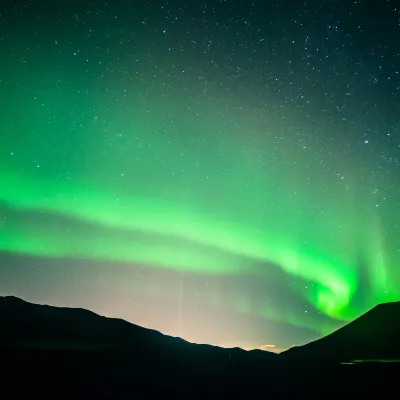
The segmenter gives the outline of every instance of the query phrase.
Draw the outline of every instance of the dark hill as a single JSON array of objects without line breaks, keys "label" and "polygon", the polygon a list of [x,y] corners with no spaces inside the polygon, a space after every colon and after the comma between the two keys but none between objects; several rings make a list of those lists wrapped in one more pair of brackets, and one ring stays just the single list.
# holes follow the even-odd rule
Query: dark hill
[{"label": "dark hill", "polygon": [[104,317],[87,310],[72,308],[64,308],[33,304],[12,296],[0,297],[0,319],[2,328],[0,332],[0,347],[31,349],[76,350],[86,350],[101,349],[140,352],[147,351],[162,353],[174,351],[176,356],[180,353],[184,358],[193,354],[200,355],[217,356],[223,359],[229,359],[270,360],[279,357],[275,353],[263,351],[246,351],[239,348],[226,349],[214,346],[190,343],[180,338],[167,336],[157,331],[141,327],[120,319]]},{"label": "dark hill", "polygon": [[[375,368],[365,367],[347,370],[337,362],[345,359],[378,357],[397,358],[400,312],[398,303],[380,306],[346,327],[323,339],[305,346],[293,349],[281,355],[260,351],[246,351],[237,348],[225,349],[213,346],[194,344],[116,319],[103,317],[87,310],[55,307],[32,304],[14,297],[0,297],[0,374],[1,392],[4,398],[26,398],[30,397],[71,398],[259,398],[261,393],[264,398],[308,398],[318,396],[329,387],[329,393],[346,397],[344,393],[371,393],[372,388],[378,388],[381,395],[397,383],[398,369],[393,370],[392,366]],[[317,355],[320,362],[313,362]]]},{"label": "dark hill", "polygon": [[400,359],[400,302],[393,302],[379,305],[349,324],[329,335],[319,340],[300,347],[295,347],[288,350],[280,355],[286,358],[299,358],[304,359],[317,358],[342,362],[355,360],[359,359],[364,360],[371,360]]},{"label": "dark hill", "polygon": [[33,304],[12,296],[9,297],[0,297],[0,319],[2,326],[0,333],[0,346],[42,348],[43,346],[49,348],[83,348],[88,344],[91,348],[95,347],[126,346],[146,342],[151,343],[164,340],[164,336],[159,332],[141,327],[122,320],[103,317],[83,309],[63,308]]},{"label": "dark hill", "polygon": [[[176,390],[185,393],[194,389],[199,390],[205,387],[220,387],[228,391],[233,382],[248,385],[256,379],[253,371],[258,371],[261,376],[268,374],[271,368],[271,361],[279,358],[278,354],[261,351],[247,351],[237,348],[227,349],[214,346],[189,343],[183,339],[167,336],[157,331],[131,324],[123,320],[103,317],[83,309],[63,308],[33,304],[14,297],[0,297],[0,357],[3,366],[7,365],[6,375],[0,375],[2,382],[24,381],[29,383],[22,386],[18,383],[11,387],[22,391],[20,397],[32,392],[42,394],[43,390],[49,391],[40,382],[73,391],[81,391],[97,397],[120,395],[132,392],[149,393],[155,391]],[[58,397],[58,393],[51,391],[50,396]]]}]

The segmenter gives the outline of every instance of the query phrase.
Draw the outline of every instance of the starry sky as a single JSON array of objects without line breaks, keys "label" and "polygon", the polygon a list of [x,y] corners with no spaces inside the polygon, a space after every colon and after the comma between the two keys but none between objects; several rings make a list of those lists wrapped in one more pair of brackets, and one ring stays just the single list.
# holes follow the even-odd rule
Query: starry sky
[{"label": "starry sky", "polygon": [[0,295],[15,295],[34,302],[85,308],[196,342],[247,348],[285,348],[310,341],[334,331],[380,302],[400,300],[400,8],[397,1],[336,0],[268,1],[203,0],[194,2],[175,0],[118,0],[99,2],[84,0],[14,0],[1,9],[0,20]]}]

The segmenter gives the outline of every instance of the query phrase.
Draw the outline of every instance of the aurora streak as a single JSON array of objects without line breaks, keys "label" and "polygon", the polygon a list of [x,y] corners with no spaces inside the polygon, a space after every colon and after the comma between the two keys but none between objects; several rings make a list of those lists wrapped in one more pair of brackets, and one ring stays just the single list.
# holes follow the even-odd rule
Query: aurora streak
[{"label": "aurora streak", "polygon": [[[30,37],[28,28],[21,39],[10,39],[2,52],[5,66],[0,88],[10,96],[0,101],[2,125],[0,144],[0,250],[6,254],[34,256],[44,259],[66,259],[108,263],[111,270],[120,263],[144,266],[149,269],[181,272],[206,279],[242,278],[267,279],[270,274],[284,273],[291,291],[315,312],[306,314],[295,306],[267,301],[268,293],[258,293],[254,301],[239,288],[228,300],[228,308],[235,313],[312,329],[324,334],[357,316],[375,304],[400,299],[400,172],[397,163],[389,163],[376,173],[376,162],[382,154],[390,153],[383,142],[371,137],[376,144],[345,145],[361,138],[366,126],[375,131],[383,130],[376,121],[380,110],[365,114],[362,91],[355,90],[347,108],[346,122],[318,103],[319,91],[303,85],[301,75],[293,80],[312,101],[309,107],[283,103],[284,95],[267,88],[255,93],[257,71],[249,60],[249,78],[237,78],[238,88],[229,79],[229,61],[221,73],[206,65],[206,56],[178,59],[166,50],[166,44],[157,44],[151,52],[146,45],[136,47],[133,56],[128,50],[128,42],[104,55],[103,50],[92,48],[90,37],[80,46],[80,27],[70,34],[77,53],[61,32]],[[220,292],[203,301],[217,310],[226,299]],[[148,294],[163,290],[161,282],[152,288],[150,282],[139,289]],[[189,48],[187,43],[171,33],[170,42]],[[214,51],[222,57],[226,53],[224,44]],[[147,40],[157,43],[158,33],[152,33]],[[339,76],[336,81],[339,86],[349,78]],[[282,84],[282,92],[290,93],[289,84]],[[51,59],[50,64],[43,61],[46,51]],[[135,40],[147,34],[138,30]],[[356,130],[345,139],[349,129]],[[329,107],[337,109],[333,99]]]}]

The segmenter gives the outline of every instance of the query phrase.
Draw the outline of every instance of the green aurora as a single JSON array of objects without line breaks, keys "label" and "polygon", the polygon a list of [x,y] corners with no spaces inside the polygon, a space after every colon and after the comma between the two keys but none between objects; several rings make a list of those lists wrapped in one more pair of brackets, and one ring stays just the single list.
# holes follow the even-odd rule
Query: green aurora
[{"label": "green aurora", "polygon": [[[367,140],[349,144],[354,137],[363,137],[366,125],[370,132],[383,130],[379,122],[383,118],[378,109],[363,110],[364,92],[348,89],[347,65],[337,62],[335,75],[326,67],[330,78],[318,76],[320,87],[304,85],[305,77],[291,72],[291,82],[270,78],[287,72],[281,65],[297,42],[298,32],[275,54],[267,56],[267,47],[246,64],[250,55],[239,54],[234,64],[217,63],[217,54],[226,59],[226,49],[217,45],[210,64],[211,50],[195,51],[187,28],[167,45],[153,32],[137,33],[122,46],[123,30],[108,28],[109,35],[104,35],[102,26],[91,36],[83,25],[71,31],[68,19],[55,37],[36,25],[37,35],[27,29],[21,36],[5,35],[0,76],[1,99],[0,172],[0,251],[13,254],[35,255],[49,259],[68,258],[112,262],[140,263],[151,269],[182,271],[189,274],[214,277],[249,276],[267,278],[272,270],[279,269],[291,278],[290,290],[328,318],[307,317],[294,307],[279,308],[262,299],[254,306],[241,292],[229,299],[229,305],[235,312],[314,329],[326,333],[333,329],[328,320],[341,323],[351,320],[378,303],[400,299],[400,194],[395,161],[385,164],[386,174],[376,166],[389,153],[381,140],[372,145]],[[325,96],[337,87],[344,87],[345,107],[338,89],[339,107]],[[297,68],[307,76],[324,68],[309,69],[298,55]],[[223,294],[206,299],[214,307],[220,307]],[[134,29],[150,29],[150,25],[137,21]],[[270,61],[266,70],[254,67],[258,61],[265,67],[267,57]],[[333,86],[321,88],[324,79]],[[233,53],[244,46],[232,45]],[[84,14],[78,18],[92,18],[93,14]],[[299,54],[303,54],[304,44],[299,44]]]},{"label": "green aurora", "polygon": [[[309,302],[330,317],[347,320],[363,311],[352,306],[352,300],[358,289],[360,253],[367,264],[361,267],[370,271],[371,285],[369,304],[397,299],[399,295],[398,276],[395,266],[399,263],[400,254],[389,245],[379,222],[389,210],[366,204],[357,205],[359,194],[375,188],[366,184],[353,190],[332,175],[337,182],[313,169],[311,154],[293,151],[289,160],[281,159],[279,163],[266,161],[257,154],[257,144],[229,143],[230,137],[235,137],[235,130],[243,129],[252,138],[255,134],[242,126],[228,125],[205,111],[205,118],[184,116],[181,128],[166,127],[167,134],[161,134],[160,127],[173,110],[164,110],[161,105],[153,118],[142,117],[144,110],[122,115],[123,124],[108,122],[106,138],[96,131],[101,123],[96,117],[90,127],[83,127],[74,137],[68,128],[58,131],[52,126],[44,126],[49,109],[36,116],[40,136],[25,135],[23,128],[14,123],[14,130],[25,142],[23,147],[12,140],[6,143],[8,157],[2,159],[0,200],[14,209],[48,211],[110,227],[161,235],[162,239],[132,241],[93,237],[80,237],[78,241],[64,230],[61,235],[36,224],[22,223],[7,219],[1,231],[0,250],[56,257],[65,256],[141,262],[155,267],[180,269],[203,274],[268,274],[268,265],[255,267],[245,260],[272,262],[290,274],[314,283],[313,290],[299,289]],[[82,154],[67,153],[60,158],[57,141],[64,142],[66,134],[79,147],[79,133],[83,134],[86,128],[93,134],[84,151],[97,153],[85,160]],[[195,140],[184,139],[184,130],[196,130],[189,135]],[[179,121],[179,106],[170,120]],[[200,246],[184,245],[187,240]],[[224,142],[224,152],[218,150]],[[270,318],[274,312],[266,312]]]}]

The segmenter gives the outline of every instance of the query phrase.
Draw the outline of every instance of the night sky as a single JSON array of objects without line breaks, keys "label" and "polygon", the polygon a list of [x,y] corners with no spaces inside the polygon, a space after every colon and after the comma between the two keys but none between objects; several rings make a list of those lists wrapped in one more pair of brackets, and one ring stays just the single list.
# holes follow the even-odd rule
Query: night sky
[{"label": "night sky", "polygon": [[304,1],[270,0],[130,1],[12,0],[0,9],[0,295],[15,295],[34,302],[86,308],[107,316],[114,316],[191,341],[244,348],[285,348],[313,340],[338,328],[380,302],[400,300],[400,4],[396,1],[308,0]]}]

